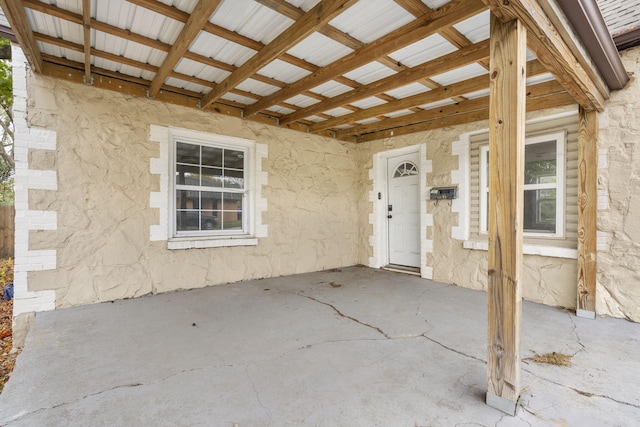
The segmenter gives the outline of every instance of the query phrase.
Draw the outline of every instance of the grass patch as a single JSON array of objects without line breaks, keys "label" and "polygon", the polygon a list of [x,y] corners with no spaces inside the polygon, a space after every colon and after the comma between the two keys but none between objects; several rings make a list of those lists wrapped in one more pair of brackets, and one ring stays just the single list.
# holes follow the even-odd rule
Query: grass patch
[{"label": "grass patch", "polygon": [[527,359],[532,361],[536,363],[541,363],[554,365],[559,366],[570,366],[572,357],[574,356],[561,353],[551,352],[552,353],[540,354],[535,354],[535,356]]}]

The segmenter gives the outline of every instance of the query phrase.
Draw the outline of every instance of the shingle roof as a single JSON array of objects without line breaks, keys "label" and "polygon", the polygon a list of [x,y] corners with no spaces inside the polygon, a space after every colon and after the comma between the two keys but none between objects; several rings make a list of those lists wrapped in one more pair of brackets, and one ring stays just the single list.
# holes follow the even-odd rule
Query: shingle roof
[{"label": "shingle roof", "polygon": [[627,48],[640,43],[640,0],[596,0],[601,11],[606,24],[619,50]]}]

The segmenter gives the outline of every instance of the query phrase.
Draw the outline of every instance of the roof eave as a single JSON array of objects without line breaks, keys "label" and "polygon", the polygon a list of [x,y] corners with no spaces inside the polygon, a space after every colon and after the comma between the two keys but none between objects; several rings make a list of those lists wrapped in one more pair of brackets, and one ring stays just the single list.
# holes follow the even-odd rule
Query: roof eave
[{"label": "roof eave", "polygon": [[611,90],[623,89],[629,81],[629,77],[625,69],[615,44],[608,30],[604,20],[595,0],[557,0],[560,6],[577,33],[606,83]]}]

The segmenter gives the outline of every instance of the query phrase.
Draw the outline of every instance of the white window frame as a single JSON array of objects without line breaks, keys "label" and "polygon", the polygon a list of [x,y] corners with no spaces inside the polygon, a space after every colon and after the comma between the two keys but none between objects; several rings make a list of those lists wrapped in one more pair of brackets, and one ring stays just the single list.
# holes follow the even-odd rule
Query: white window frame
[{"label": "white window frame", "polygon": [[[177,228],[177,212],[178,208],[174,205],[172,211],[173,215],[172,222],[172,237],[214,236],[248,235],[247,231],[249,222],[250,212],[245,212],[248,200],[248,188],[246,180],[242,183],[244,188],[240,189],[217,187],[207,187],[181,184],[177,184],[174,180],[172,188],[173,197],[171,202],[175,203],[178,190],[219,192],[224,194],[229,193],[242,194],[242,226],[241,230],[199,230],[179,231]],[[189,144],[196,146],[217,148],[243,152],[243,178],[249,175],[249,154],[247,148],[235,145],[223,144],[208,141],[194,140],[181,137],[175,137],[172,142],[173,144],[173,159],[172,164],[173,168],[172,175],[174,179],[177,173],[177,167],[178,163],[175,157],[178,143]],[[203,210],[201,206],[199,210]],[[222,211],[219,215],[223,215]]]},{"label": "white window frame", "polygon": [[[255,141],[246,139],[182,129],[170,128],[169,135],[169,201],[168,205],[169,249],[203,248],[208,247],[256,245],[257,241],[255,234],[256,206],[255,196],[256,174],[255,166],[256,152],[256,146]],[[243,225],[243,230],[205,230],[182,232],[176,231],[176,192],[177,186],[175,181],[176,169],[176,147],[178,142],[181,142],[213,147],[237,150],[245,152],[244,163],[244,178],[245,182],[242,219]],[[229,190],[236,193],[238,190]]]},{"label": "white window frame", "polygon": [[[544,134],[525,138],[525,145],[556,141],[556,182],[551,184],[525,184],[523,190],[556,189],[556,233],[548,233],[524,231],[524,236],[530,237],[547,238],[564,238],[565,226],[564,220],[565,208],[565,162],[566,133],[563,131]],[[488,187],[487,162],[489,147],[487,144],[480,147],[480,210],[479,214],[480,222],[480,234],[488,235],[488,220],[487,216],[488,196]]]}]

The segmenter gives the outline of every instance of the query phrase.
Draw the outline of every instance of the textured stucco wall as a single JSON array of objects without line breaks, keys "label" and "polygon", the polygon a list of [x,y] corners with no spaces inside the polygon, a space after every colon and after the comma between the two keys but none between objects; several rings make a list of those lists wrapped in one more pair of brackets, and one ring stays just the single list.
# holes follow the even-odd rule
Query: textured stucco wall
[{"label": "textured stucco wall", "polygon": [[[373,186],[367,170],[372,167],[372,156],[379,152],[422,143],[427,143],[427,159],[432,161],[432,172],[427,174],[427,186],[453,186],[451,174],[452,170],[458,169],[458,156],[452,154],[452,145],[462,134],[487,129],[489,123],[485,121],[391,138],[358,145],[359,164],[363,166],[359,174],[360,192],[360,234],[359,253],[360,263],[366,264],[372,253],[372,247],[368,243],[373,229],[369,224],[369,216],[373,211],[373,204],[366,196]],[[433,269],[433,280],[475,289],[486,289],[487,279],[487,251],[463,249],[463,241],[452,238],[452,227],[459,225],[458,213],[454,212],[448,202],[427,202],[427,212],[433,216],[433,226],[427,227],[427,235],[422,237],[433,241],[433,252],[427,255],[427,265]],[[576,297],[577,260],[573,259],[524,255],[523,297],[528,300],[563,307],[576,307]],[[527,120],[554,115],[575,109],[574,107],[566,107],[527,114]],[[463,193],[459,197],[467,197]]]},{"label": "textured stucco wall", "polygon": [[623,51],[621,55],[626,71],[636,73],[625,89],[613,93],[600,120],[599,149],[599,182],[600,202],[598,220],[598,229],[605,244],[598,250],[598,261],[597,312],[640,321],[640,107],[640,83],[638,79],[640,72],[640,46]]},{"label": "textured stucco wall", "polygon": [[[31,168],[51,168],[57,170],[57,191],[29,191],[29,209],[56,211],[58,220],[57,230],[30,232],[29,249],[57,250],[56,270],[29,273],[28,290],[56,290],[56,306],[60,307],[139,296],[145,294],[258,278],[313,271],[357,264],[358,234],[356,156],[352,145],[328,139],[143,99],[30,74],[28,106],[29,126],[56,131],[57,147],[55,152],[31,152],[30,157]],[[151,124],[177,127],[250,139],[268,146],[268,156],[261,165],[268,174],[268,183],[261,191],[268,204],[267,211],[263,213],[262,222],[268,226],[268,237],[259,239],[258,246],[180,250],[167,250],[167,242],[150,242],[150,225],[158,223],[158,209],[150,209],[150,192],[159,191],[159,177],[150,173],[150,159],[159,157],[159,144],[148,139]]]}]

